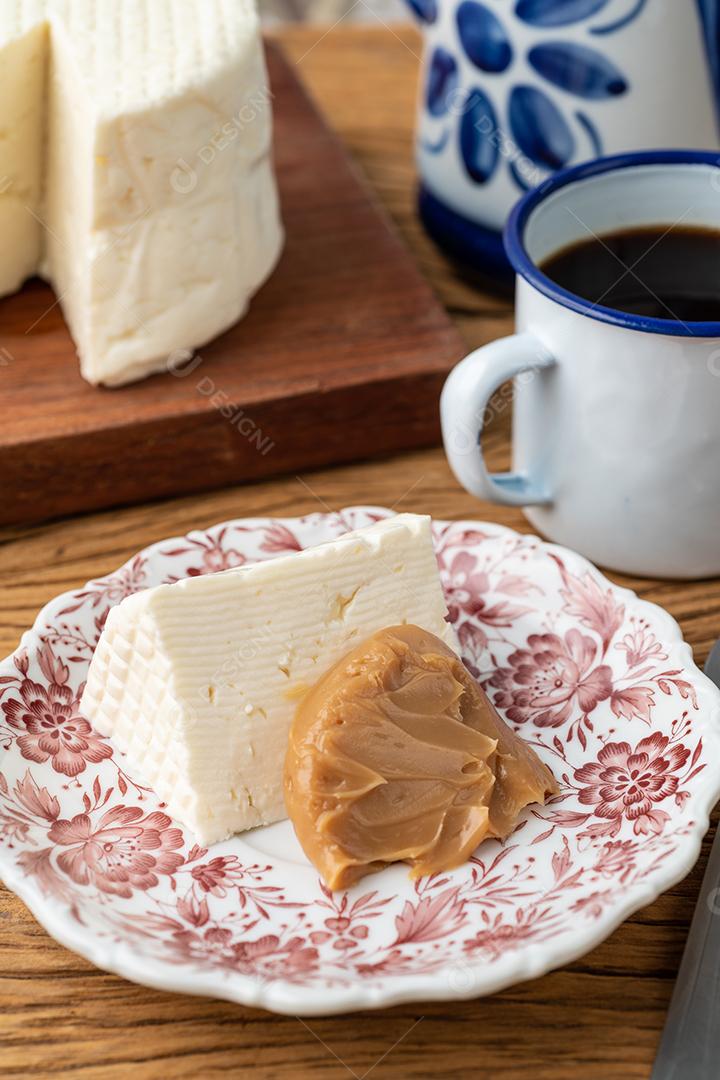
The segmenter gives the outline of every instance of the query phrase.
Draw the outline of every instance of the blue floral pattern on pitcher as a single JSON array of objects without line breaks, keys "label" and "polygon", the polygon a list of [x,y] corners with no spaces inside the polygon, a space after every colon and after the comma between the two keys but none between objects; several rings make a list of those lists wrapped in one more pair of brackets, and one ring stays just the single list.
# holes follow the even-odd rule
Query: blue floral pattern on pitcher
[{"label": "blue floral pattern on pitcher", "polygon": [[[514,0],[513,11],[519,21],[546,35],[526,50],[525,59],[538,81],[530,84],[525,73],[508,87],[506,82],[493,94],[493,76],[511,72],[518,53],[499,11],[481,0],[462,0],[455,9],[456,56],[446,47],[438,45],[430,56],[424,101],[432,118],[446,118],[447,127],[436,140],[422,145],[433,154],[445,153],[455,124],[460,154],[468,177],[476,184],[486,184],[501,165],[498,116],[506,115],[508,132],[526,161],[508,160],[508,167],[516,185],[523,190],[538,180],[535,170],[556,170],[570,163],[581,141],[586,142],[591,156],[603,153],[603,142],[596,126],[581,106],[584,101],[598,102],[613,101],[629,92],[629,79],[598,47],[603,39],[629,25],[641,12],[648,0],[631,0],[631,6],[611,21],[588,21],[600,16],[612,0]],[[478,71],[483,85],[471,85],[459,102],[458,58],[463,55]],[[555,36],[555,31],[587,21],[588,42],[580,43]],[[428,12],[436,19],[438,0],[407,0],[408,4],[428,22]],[[577,99],[578,108],[567,110],[566,95]],[[700,4],[717,10],[717,0],[699,0]],[[506,102],[496,100],[503,94]]]},{"label": "blue floral pattern on pitcher", "polygon": [[463,0],[457,9],[456,20],[458,34],[466,55],[480,70],[490,73],[499,73],[505,71],[511,64],[513,57],[513,49],[506,35],[503,25],[495,13],[476,0]]}]

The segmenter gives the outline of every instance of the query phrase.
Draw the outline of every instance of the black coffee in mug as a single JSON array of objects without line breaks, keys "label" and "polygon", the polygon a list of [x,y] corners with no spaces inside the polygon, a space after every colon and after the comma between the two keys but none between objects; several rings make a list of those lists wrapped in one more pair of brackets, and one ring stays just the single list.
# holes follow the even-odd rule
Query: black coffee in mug
[{"label": "black coffee in mug", "polygon": [[658,224],[616,231],[598,236],[591,236],[563,249],[546,259],[540,267],[545,274],[563,288],[597,305],[641,316],[684,322],[720,322],[720,230]]}]

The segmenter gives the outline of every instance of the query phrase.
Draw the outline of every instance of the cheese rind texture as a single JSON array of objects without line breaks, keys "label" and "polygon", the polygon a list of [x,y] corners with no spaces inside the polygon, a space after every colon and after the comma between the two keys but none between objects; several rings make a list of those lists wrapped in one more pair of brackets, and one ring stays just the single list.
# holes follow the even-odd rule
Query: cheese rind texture
[{"label": "cheese rind texture", "polygon": [[130,770],[151,786],[176,819],[189,828],[203,845],[219,841],[236,832],[285,818],[283,771],[289,728],[300,699],[334,663],[369,635],[385,627],[405,623],[417,624],[456,649],[455,633],[446,620],[446,609],[431,538],[429,517],[400,515],[291,555],[143,591],[125,599],[110,612],[91,663],[81,709],[97,731],[109,737],[128,758]]},{"label": "cheese rind texture", "polygon": [[28,276],[38,271],[53,284],[80,354],[82,376],[92,383],[121,384],[173,365],[179,353],[203,345],[242,317],[253,294],[274,268],[284,240],[271,159],[271,98],[256,11],[252,0],[9,0],[0,0],[0,225],[4,242],[0,251],[0,296],[15,291]]}]

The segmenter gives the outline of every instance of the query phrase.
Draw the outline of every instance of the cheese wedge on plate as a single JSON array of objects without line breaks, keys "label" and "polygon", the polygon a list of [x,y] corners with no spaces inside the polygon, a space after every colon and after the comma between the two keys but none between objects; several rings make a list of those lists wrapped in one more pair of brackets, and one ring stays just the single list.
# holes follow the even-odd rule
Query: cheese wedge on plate
[{"label": "cheese wedge on plate", "polygon": [[291,555],[151,589],[130,596],[110,612],[90,666],[81,709],[97,731],[109,737],[128,758],[130,769],[167,803],[168,812],[193,831],[199,841],[207,845],[242,830],[284,818],[283,769],[290,725],[299,701],[327,670],[364,638],[385,627],[410,622],[458,647],[449,624],[427,517],[403,514]]},{"label": "cheese wedge on plate", "polygon": [[250,297],[273,269],[283,242],[271,156],[271,98],[254,0],[0,0],[0,296],[16,291],[28,276],[40,272],[54,287],[80,355],[82,375],[92,383],[123,384],[173,364],[178,354],[202,345],[234,323],[245,312]]}]

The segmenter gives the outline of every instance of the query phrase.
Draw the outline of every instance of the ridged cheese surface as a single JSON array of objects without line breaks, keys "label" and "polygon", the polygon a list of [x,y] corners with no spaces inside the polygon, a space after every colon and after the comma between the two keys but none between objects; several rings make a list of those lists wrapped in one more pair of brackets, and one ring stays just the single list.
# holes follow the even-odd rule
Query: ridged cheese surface
[{"label": "ridged cheese surface", "polygon": [[428,517],[401,515],[299,553],[208,576],[195,577],[132,595],[111,611],[91,664],[81,709],[94,726],[128,756],[130,768],[168,804],[168,811],[207,845],[233,833],[285,818],[282,773],[289,727],[299,700],[324,672],[355,645],[380,628],[405,622],[416,624],[455,646],[433,551]]},{"label": "ridged cheese surface", "polygon": [[0,0],[0,295],[15,291],[29,275],[39,271],[52,282],[79,350],[83,375],[92,383],[121,384],[166,367],[169,357],[204,344],[237,320],[278,259],[283,239],[271,159],[271,100],[257,16],[252,0]]}]

